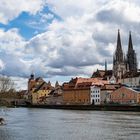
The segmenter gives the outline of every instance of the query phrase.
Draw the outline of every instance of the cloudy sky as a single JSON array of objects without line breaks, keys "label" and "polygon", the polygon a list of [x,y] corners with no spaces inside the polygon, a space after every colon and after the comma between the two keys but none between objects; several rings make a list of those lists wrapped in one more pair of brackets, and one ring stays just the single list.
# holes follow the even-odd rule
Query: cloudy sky
[{"label": "cloudy sky", "polygon": [[[117,30],[120,29],[123,49],[127,53],[129,29],[132,32],[133,44],[137,54],[140,50],[140,1],[138,0],[66,0],[0,0],[0,74],[12,77],[16,82],[18,88],[25,88],[27,80],[31,72],[34,72],[36,76],[40,76],[53,82],[57,80],[61,82],[69,80],[71,77],[80,76],[91,76],[92,72],[97,69],[104,69],[104,61],[107,60],[109,69],[112,69],[112,56],[116,46],[116,42]],[[138,62],[140,59],[138,55]]]}]

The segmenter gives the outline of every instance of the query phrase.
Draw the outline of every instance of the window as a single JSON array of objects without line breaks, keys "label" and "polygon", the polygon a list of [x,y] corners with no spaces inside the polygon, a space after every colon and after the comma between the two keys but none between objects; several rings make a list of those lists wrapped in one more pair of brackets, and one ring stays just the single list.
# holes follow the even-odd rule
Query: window
[{"label": "window", "polygon": [[125,96],[124,92],[123,94],[122,92],[122,98],[126,97]]}]

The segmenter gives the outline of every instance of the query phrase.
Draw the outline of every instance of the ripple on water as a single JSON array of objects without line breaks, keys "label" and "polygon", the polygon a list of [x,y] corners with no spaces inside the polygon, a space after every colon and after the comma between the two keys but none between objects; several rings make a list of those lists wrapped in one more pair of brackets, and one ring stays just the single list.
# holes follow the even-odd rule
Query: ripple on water
[{"label": "ripple on water", "polygon": [[8,123],[6,126],[0,126],[0,140],[73,140],[110,140],[135,140],[139,140],[140,134],[140,113],[133,112],[116,112],[112,111],[108,112],[102,111],[82,111],[62,110],[40,109],[17,108],[16,108],[8,110],[7,115],[5,116]]}]

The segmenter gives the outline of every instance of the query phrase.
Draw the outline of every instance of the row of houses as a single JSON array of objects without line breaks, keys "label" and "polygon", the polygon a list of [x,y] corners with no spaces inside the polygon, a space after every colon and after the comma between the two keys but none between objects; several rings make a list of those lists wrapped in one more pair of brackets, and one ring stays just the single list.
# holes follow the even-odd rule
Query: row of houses
[{"label": "row of houses", "polygon": [[51,81],[47,82],[40,77],[35,78],[34,74],[31,74],[31,75],[28,81],[27,99],[29,101],[33,104],[55,104],[59,101],[60,103],[62,100],[62,88],[59,84],[57,80],[54,87],[53,85],[52,87]]},{"label": "row of houses", "polygon": [[63,103],[66,104],[92,104],[96,105],[105,104],[139,104],[140,102],[140,92],[137,88],[133,89],[124,85],[117,83],[110,83],[110,81],[104,80],[97,78],[76,78],[71,80],[69,81],[71,82],[65,83],[63,85]]},{"label": "row of houses", "polygon": [[99,86],[104,86],[102,85],[109,83],[105,80],[102,80],[98,78],[79,78],[75,77],[77,78],[71,79],[68,83],[64,83],[63,86],[63,100],[64,104],[89,104],[91,103],[90,99],[91,101],[91,94],[90,89],[92,85]]},{"label": "row of houses", "polygon": [[119,87],[114,87],[116,86],[114,85],[103,85],[106,86],[112,86],[115,88],[111,89],[103,89],[102,87],[100,88],[101,87],[92,86],[90,91],[91,93],[91,100],[90,104],[97,104],[95,105],[102,104],[139,104],[140,102],[140,91],[139,91],[135,89],[135,90],[131,88],[125,86],[117,85]]},{"label": "row of houses", "polygon": [[140,93],[139,88],[134,87],[136,88],[129,87],[123,84],[124,83],[116,82],[116,81],[115,77],[111,76],[109,77],[110,72],[105,73],[104,71],[99,71],[99,70],[93,74],[91,78],[83,78],[79,77],[73,78],[68,82],[63,83],[62,87],[57,81],[54,87],[51,84],[51,82],[47,82],[42,79],[41,77],[35,78],[33,74],[32,73],[28,81],[27,99],[31,101],[32,104],[67,104],[65,105],[72,104],[84,105],[91,104],[97,105],[104,104],[139,104],[140,102]]}]

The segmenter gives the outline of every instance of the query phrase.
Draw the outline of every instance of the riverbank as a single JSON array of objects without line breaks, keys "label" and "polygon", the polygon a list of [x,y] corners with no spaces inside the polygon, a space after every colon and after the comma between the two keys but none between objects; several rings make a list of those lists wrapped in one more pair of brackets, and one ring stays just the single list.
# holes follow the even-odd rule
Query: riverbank
[{"label": "riverbank", "polygon": [[108,111],[133,111],[140,112],[140,105],[19,105],[16,107],[22,107],[37,108],[41,108],[54,109],[58,109],[73,110],[93,110]]}]

